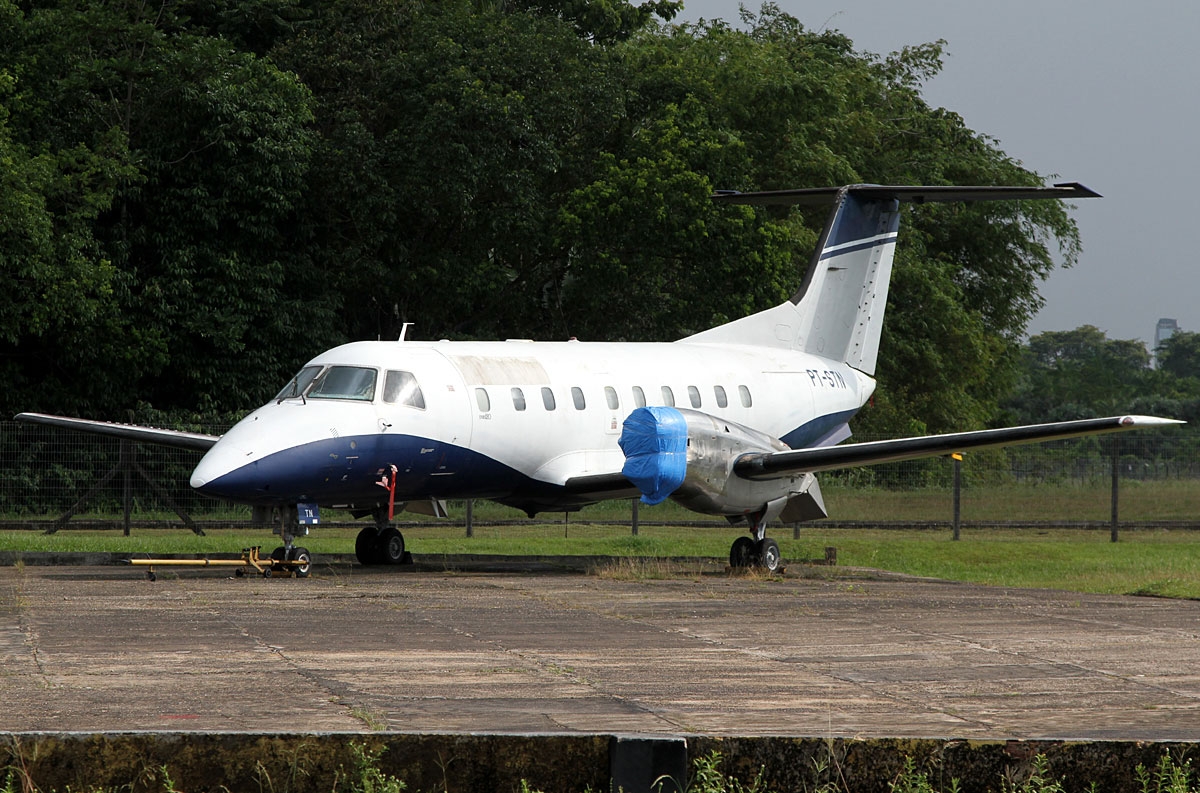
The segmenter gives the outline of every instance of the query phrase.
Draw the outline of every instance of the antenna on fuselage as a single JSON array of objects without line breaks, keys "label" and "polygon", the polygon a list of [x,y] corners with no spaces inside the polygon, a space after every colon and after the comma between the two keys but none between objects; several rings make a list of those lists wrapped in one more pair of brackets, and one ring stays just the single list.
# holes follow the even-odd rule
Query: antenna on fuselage
[{"label": "antenna on fuselage", "polygon": [[405,341],[406,334],[409,327],[415,323],[409,322],[402,323],[402,327],[400,335],[398,341],[402,342]]}]

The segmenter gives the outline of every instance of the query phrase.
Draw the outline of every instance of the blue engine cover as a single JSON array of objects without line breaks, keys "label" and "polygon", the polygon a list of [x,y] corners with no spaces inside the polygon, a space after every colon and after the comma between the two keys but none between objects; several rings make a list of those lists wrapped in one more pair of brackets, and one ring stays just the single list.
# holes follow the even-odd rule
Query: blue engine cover
[{"label": "blue engine cover", "polygon": [[624,422],[619,444],[626,458],[622,474],[636,485],[642,493],[641,501],[649,505],[659,504],[670,496],[683,482],[686,474],[688,430],[687,421],[681,412],[671,407],[655,406],[635,409]]}]

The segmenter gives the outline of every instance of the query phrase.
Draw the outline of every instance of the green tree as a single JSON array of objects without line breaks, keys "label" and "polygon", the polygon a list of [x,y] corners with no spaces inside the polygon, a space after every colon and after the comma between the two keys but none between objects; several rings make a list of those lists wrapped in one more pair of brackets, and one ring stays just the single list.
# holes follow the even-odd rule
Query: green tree
[{"label": "green tree", "polygon": [[1023,370],[1018,387],[1008,405],[1019,421],[1026,422],[1071,419],[1130,412],[1132,404],[1154,390],[1153,372],[1149,369],[1150,355],[1140,340],[1113,340],[1095,326],[1085,325],[1071,331],[1048,331],[1031,337],[1022,354]]},{"label": "green tree", "polygon": [[571,24],[578,36],[599,44],[609,44],[626,40],[640,30],[646,28],[655,17],[669,22],[683,7],[683,0],[647,0],[636,4],[627,0],[477,0],[477,8],[515,12],[526,12],[541,16],[555,16]]},{"label": "green tree", "polygon": [[[656,118],[645,120],[627,144],[622,157],[604,153],[596,180],[575,192],[560,215],[559,236],[568,255],[559,307],[571,335],[593,339],[670,340],[720,324],[781,302],[791,293],[793,241],[786,222],[765,222],[749,208],[718,207],[711,201],[712,177],[722,172],[740,145],[712,128],[698,100],[687,99],[683,107],[665,106]],[[622,310],[614,316],[613,296],[620,295]]]},{"label": "green tree", "polygon": [[608,56],[557,18],[525,13],[476,12],[464,2],[428,5],[347,1],[325,8],[316,26],[274,53],[277,60],[302,76],[320,103],[316,127],[321,137],[314,159],[306,215],[315,233],[313,252],[343,296],[348,332],[355,337],[395,336],[404,321],[416,321],[422,337],[547,336],[564,332],[552,306],[561,255],[554,247],[553,222],[568,191],[589,175],[620,113],[621,93]]},{"label": "green tree", "polygon": [[1178,378],[1196,378],[1200,381],[1200,333],[1179,331],[1163,341],[1156,350],[1158,368]]},{"label": "green tree", "polygon": [[293,350],[322,325],[305,307],[304,280],[283,262],[297,256],[289,230],[307,166],[311,116],[309,94],[294,78],[254,55],[236,52],[221,38],[192,30],[177,6],[52,2],[36,5],[18,19],[21,33],[8,53],[21,77],[13,100],[21,109],[21,127],[13,137],[27,148],[69,154],[73,168],[90,161],[88,173],[107,190],[102,201],[88,197],[89,180],[67,185],[69,200],[89,202],[85,221],[98,259],[109,272],[114,313],[89,324],[86,345],[68,337],[19,340],[24,376],[41,384],[35,396],[23,395],[24,405],[105,414],[143,402],[180,409],[218,410],[263,399],[295,364]]},{"label": "green tree", "polygon": [[[744,165],[732,169],[714,158],[697,167],[717,188],[767,189],[861,182],[951,184],[1042,184],[1044,179],[1020,166],[985,136],[969,130],[957,115],[925,104],[920,87],[941,69],[942,42],[911,47],[883,58],[854,50],[852,41],[836,31],[811,32],[772,2],[756,13],[743,12],[744,29],[736,30],[719,21],[635,37],[621,51],[633,76],[630,118],[652,118],[661,107],[685,107],[692,99],[704,108],[714,137],[735,142]],[[872,433],[960,430],[992,422],[1016,375],[1020,337],[1041,302],[1036,286],[1054,268],[1053,247],[1057,246],[1068,267],[1079,254],[1078,232],[1059,202],[1000,203],[906,207],[881,347],[876,408],[863,413],[858,429]],[[808,260],[825,213],[788,218],[795,287]],[[721,269],[701,259],[693,277],[720,284]],[[759,223],[783,221],[778,212],[759,210]],[[623,267],[639,268],[636,257],[625,257]],[[763,274],[770,283],[777,271]]]}]

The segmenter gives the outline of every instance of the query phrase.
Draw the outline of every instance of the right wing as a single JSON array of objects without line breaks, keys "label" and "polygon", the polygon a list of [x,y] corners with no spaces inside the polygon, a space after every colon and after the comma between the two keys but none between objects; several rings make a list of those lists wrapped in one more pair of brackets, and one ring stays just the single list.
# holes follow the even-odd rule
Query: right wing
[{"label": "right wing", "polygon": [[105,422],[37,413],[22,413],[15,416],[16,421],[64,428],[150,444],[186,449],[205,451],[213,446],[221,436],[209,435],[134,425]]},{"label": "right wing", "polygon": [[1098,434],[1187,423],[1177,420],[1146,416],[1118,416],[978,431],[869,442],[785,451],[743,454],[734,464],[734,472],[743,478],[755,480],[775,479],[801,472],[806,473],[945,455],[964,451],[1040,442]]}]

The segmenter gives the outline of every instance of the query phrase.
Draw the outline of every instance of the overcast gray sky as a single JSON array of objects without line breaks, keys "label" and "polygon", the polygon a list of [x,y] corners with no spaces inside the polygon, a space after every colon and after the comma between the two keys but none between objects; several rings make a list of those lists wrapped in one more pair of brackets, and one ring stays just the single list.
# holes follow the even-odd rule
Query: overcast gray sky
[{"label": "overcast gray sky", "polygon": [[[1183,330],[1200,331],[1200,268],[1194,260],[1192,234],[1200,225],[1200,194],[1194,186],[1200,167],[1200,60],[1194,43],[1200,30],[1200,4],[1189,0],[896,0],[781,0],[778,5],[810,29],[836,28],[853,40],[856,49],[885,54],[907,45],[946,39],[944,72],[924,87],[926,102],[958,112],[970,128],[996,138],[1004,152],[1054,181],[1079,181],[1106,196],[1102,199],[1078,202],[1074,215],[1082,233],[1083,253],[1075,268],[1057,270],[1041,288],[1047,304],[1030,326],[1030,333],[1095,325],[1114,338],[1151,340],[1159,317],[1175,318]],[[739,0],[685,0],[684,15],[675,21],[720,18],[737,25]],[[745,3],[756,12],[760,2]]]}]

